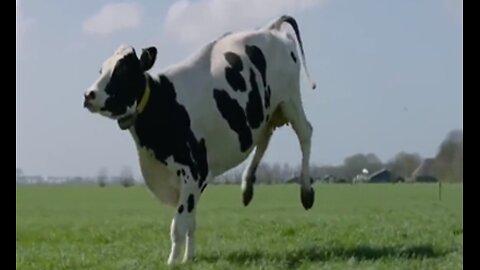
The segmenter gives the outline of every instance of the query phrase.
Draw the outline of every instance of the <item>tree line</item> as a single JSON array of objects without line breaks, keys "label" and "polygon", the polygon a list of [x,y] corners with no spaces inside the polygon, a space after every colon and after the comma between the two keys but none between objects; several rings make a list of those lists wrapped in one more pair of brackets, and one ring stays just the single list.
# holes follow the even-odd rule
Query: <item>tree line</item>
[{"label": "tree line", "polygon": [[[424,159],[417,153],[402,152],[397,153],[393,158],[384,162],[379,159],[374,153],[360,153],[354,154],[345,158],[342,164],[334,166],[332,165],[322,165],[311,164],[310,168],[312,178],[317,181],[328,176],[334,176],[338,179],[342,179],[346,182],[349,182],[365,168],[371,173],[375,172],[381,169],[388,169],[396,177],[407,178],[411,177],[413,172],[418,168]],[[433,162],[430,174],[441,181],[450,182],[463,182],[463,130],[452,130],[441,143],[435,156],[429,157]],[[256,174],[257,183],[271,184],[284,183],[291,181],[300,175],[300,165],[294,166],[288,164],[268,163],[264,161],[259,164]],[[138,182],[144,182],[139,179],[135,180],[131,167],[125,166],[118,172],[120,173],[110,177],[105,167],[100,168],[96,177],[88,179],[79,177],[75,177],[67,181],[74,183],[87,182],[95,182],[102,187],[109,185],[121,185],[125,187],[133,186]],[[244,168],[240,166],[214,179],[213,184],[239,184]],[[17,182],[24,177],[24,172],[19,168],[16,169]]]},{"label": "tree line", "polygon": [[[345,158],[342,164],[336,166],[328,165],[321,166],[313,164],[311,166],[311,176],[316,180],[329,176],[334,176],[338,179],[343,179],[347,182],[351,181],[355,176],[361,173],[363,169],[367,169],[371,173],[384,169],[390,170],[395,177],[405,179],[411,177],[413,172],[419,167],[424,159],[417,153],[411,153],[403,151],[398,153],[391,159],[383,162],[373,153],[360,153],[354,154]],[[438,148],[437,154],[433,157],[433,161],[432,175],[441,181],[450,182],[463,182],[463,130],[454,130],[449,132]],[[291,166],[287,164],[270,164],[263,162],[259,166],[256,174],[257,182],[268,184],[287,182],[300,175],[300,165],[295,166]],[[238,168],[227,174],[216,179],[216,183],[237,184],[241,181],[243,168]]]}]

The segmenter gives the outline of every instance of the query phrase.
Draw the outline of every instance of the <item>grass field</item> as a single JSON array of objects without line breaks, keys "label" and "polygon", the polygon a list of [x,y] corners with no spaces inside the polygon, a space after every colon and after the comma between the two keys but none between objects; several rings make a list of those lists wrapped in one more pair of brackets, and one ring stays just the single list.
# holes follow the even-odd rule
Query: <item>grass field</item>
[{"label": "grass field", "polygon": [[[316,185],[316,203],[311,211],[304,211],[299,200],[299,185],[256,186],[255,197],[249,207],[242,207],[240,188],[236,186],[208,186],[201,199],[197,216],[197,257],[196,262],[173,269],[410,269],[463,269],[463,186],[459,184],[443,184],[442,201],[438,201],[438,186],[434,184],[382,184],[338,185]],[[166,262],[170,246],[169,233],[170,221],[174,211],[158,203],[144,187],[125,188],[121,187],[71,186],[25,186],[16,188],[16,269],[167,269]]]}]

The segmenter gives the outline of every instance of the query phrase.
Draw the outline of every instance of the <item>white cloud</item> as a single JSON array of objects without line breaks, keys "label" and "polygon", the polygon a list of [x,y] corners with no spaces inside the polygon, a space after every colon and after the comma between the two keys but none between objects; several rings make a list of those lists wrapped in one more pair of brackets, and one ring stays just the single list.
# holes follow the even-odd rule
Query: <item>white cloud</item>
[{"label": "white cloud", "polygon": [[170,7],[167,14],[165,26],[167,34],[170,35],[183,45],[196,46],[207,42],[227,32],[233,31],[249,27],[256,27],[266,23],[270,20],[285,13],[292,15],[297,12],[325,3],[327,0],[218,0],[200,0],[196,1],[188,0],[179,0]]},{"label": "white cloud", "polygon": [[82,27],[83,31],[89,34],[102,35],[109,35],[115,32],[128,29],[132,29],[140,26],[142,19],[142,10],[139,4],[132,3],[108,3],[96,14],[84,21]]},{"label": "white cloud", "polygon": [[22,4],[21,6],[20,0],[16,0],[16,48],[17,50],[21,48],[22,48],[24,41],[26,33],[27,33],[33,24],[34,22],[33,18],[27,17],[25,15],[22,9]]}]

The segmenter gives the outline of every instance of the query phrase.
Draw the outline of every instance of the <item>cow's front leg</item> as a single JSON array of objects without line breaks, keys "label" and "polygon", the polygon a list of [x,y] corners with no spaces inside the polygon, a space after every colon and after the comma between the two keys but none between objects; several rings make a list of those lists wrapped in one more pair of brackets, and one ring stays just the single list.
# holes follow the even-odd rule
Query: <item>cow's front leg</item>
[{"label": "cow's front leg", "polygon": [[167,263],[170,265],[174,264],[178,256],[179,252],[185,241],[186,234],[187,228],[185,218],[186,217],[179,212],[181,208],[178,208],[175,216],[172,220],[170,229],[171,245],[171,250],[168,259]]},{"label": "cow's front leg", "polygon": [[195,188],[191,191],[187,192],[186,208],[184,206],[184,214],[186,217],[187,228],[186,237],[186,243],[184,257],[182,261],[184,263],[193,260],[195,253],[195,240],[196,218],[196,208],[197,208],[200,195],[200,188]]},{"label": "cow's front leg", "polygon": [[193,258],[194,254],[195,221],[195,209],[200,193],[198,188],[193,184],[193,180],[184,179],[188,183],[184,183],[180,191],[180,197],[175,216],[172,220],[170,233],[171,239],[171,251],[168,260],[168,264],[173,265],[179,256],[181,249],[186,241],[185,254],[183,262]]},{"label": "cow's front leg", "polygon": [[178,257],[183,244],[186,243],[184,257],[182,262],[187,262],[193,260],[195,253],[195,239],[196,217],[196,211],[202,189],[207,184],[207,180],[202,181],[195,179],[188,173],[184,173],[185,169],[179,176],[181,182],[181,186],[179,200],[175,216],[172,220],[171,227],[171,251],[168,260],[168,264],[171,265],[175,262]]}]

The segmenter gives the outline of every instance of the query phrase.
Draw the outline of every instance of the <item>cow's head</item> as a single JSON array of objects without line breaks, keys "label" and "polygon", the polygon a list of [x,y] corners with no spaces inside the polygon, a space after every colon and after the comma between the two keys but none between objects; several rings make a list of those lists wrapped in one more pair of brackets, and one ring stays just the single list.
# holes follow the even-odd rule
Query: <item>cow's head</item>
[{"label": "cow's head", "polygon": [[135,114],[139,104],[145,91],[145,81],[144,73],[152,67],[155,61],[157,52],[156,47],[151,47],[143,49],[139,60],[133,47],[122,46],[114,52],[114,54],[105,61],[99,70],[100,76],[85,93],[83,106],[93,113],[97,113],[115,120],[120,120]]}]

